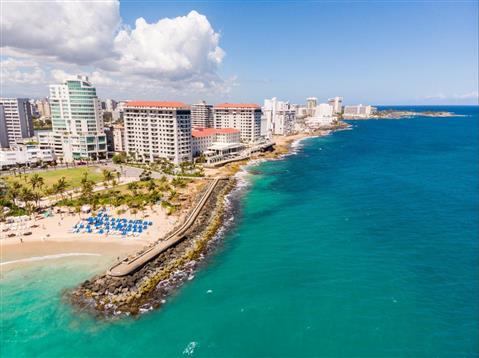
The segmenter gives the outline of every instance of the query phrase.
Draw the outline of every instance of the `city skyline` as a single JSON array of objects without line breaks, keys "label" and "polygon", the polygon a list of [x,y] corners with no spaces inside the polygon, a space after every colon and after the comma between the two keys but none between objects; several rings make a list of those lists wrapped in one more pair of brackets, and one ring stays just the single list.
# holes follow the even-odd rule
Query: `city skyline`
[{"label": "city skyline", "polygon": [[[404,3],[383,4],[339,2],[331,3],[311,2],[278,4],[274,6],[267,2],[241,4],[149,2],[140,4],[111,2],[69,3],[52,4],[56,9],[47,11],[40,3],[3,3],[2,29],[3,37],[1,59],[2,97],[48,97],[48,84],[61,82],[65,75],[86,74],[97,88],[100,98],[179,100],[194,104],[203,99],[212,104],[229,101],[262,103],[264,98],[276,97],[303,104],[306,97],[315,96],[322,102],[333,96],[344,96],[344,103],[398,104],[478,104],[478,72],[477,18],[478,6],[476,2]],[[76,16],[77,12],[86,12],[90,14],[88,22]],[[60,24],[66,20],[72,25],[66,29]],[[27,20],[31,26],[21,26]]]}]

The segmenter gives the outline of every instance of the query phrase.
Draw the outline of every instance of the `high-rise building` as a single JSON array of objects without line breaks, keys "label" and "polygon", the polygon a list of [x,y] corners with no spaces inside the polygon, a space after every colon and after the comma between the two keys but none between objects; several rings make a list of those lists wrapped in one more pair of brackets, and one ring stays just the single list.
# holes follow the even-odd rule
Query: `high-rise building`
[{"label": "high-rise building", "polygon": [[261,109],[259,105],[255,104],[243,104],[223,103],[215,105],[213,109],[214,113],[214,128],[234,128],[240,130],[241,136],[241,140],[244,142],[254,142],[261,136]]},{"label": "high-rise building", "polygon": [[124,125],[120,123],[121,124],[114,124],[113,127],[113,143],[114,151],[117,152],[124,152],[125,150],[125,132]]},{"label": "high-rise building", "polygon": [[8,131],[6,123],[6,120],[3,106],[4,105],[0,104],[0,148],[9,148]]},{"label": "high-rise building", "polygon": [[138,159],[152,162],[160,158],[165,158],[176,164],[183,162],[192,160],[191,133],[191,113],[190,109],[186,104],[179,102],[141,101],[128,101],[124,107],[125,145],[126,152],[133,154]]},{"label": "high-rise building", "polygon": [[104,101],[105,105],[105,111],[109,112],[113,112],[116,108],[117,106],[117,102],[115,100],[111,99],[107,99]]},{"label": "high-rise building", "polygon": [[208,104],[204,101],[196,104],[191,105],[191,120],[193,128],[209,128],[213,127],[213,106]]},{"label": "high-rise building", "polygon": [[340,114],[342,111],[342,105],[343,97],[333,97],[335,98],[328,99],[328,104],[330,104],[333,108],[333,113],[336,114]]},{"label": "high-rise building", "polygon": [[294,122],[296,117],[296,112],[295,107],[288,102],[279,101],[275,98],[270,99],[265,99],[263,109],[263,115],[266,120],[266,134],[269,138],[272,135],[288,135],[292,134]]},{"label": "high-rise building", "polygon": [[307,114],[310,116],[313,116],[314,114],[314,109],[316,108],[317,104],[317,98],[315,97],[308,97],[306,101]]},{"label": "high-rise building", "polygon": [[343,117],[346,118],[366,118],[370,116],[375,109],[375,108],[369,105],[365,105],[359,104],[360,105],[352,106],[345,106],[344,108],[344,112]]},{"label": "high-rise building", "polygon": [[3,108],[3,116],[4,128],[5,126],[8,140],[8,146],[14,145],[17,141],[21,142],[25,138],[33,137],[34,133],[33,126],[33,122],[30,103],[28,99],[24,98],[0,98],[0,104]]},{"label": "high-rise building", "polygon": [[49,101],[45,97],[45,99],[36,100],[35,103],[36,108],[40,117],[43,118],[51,118],[51,110]]},{"label": "high-rise building", "polygon": [[104,126],[101,114],[101,105],[96,93],[96,90],[86,76],[78,76],[75,78],[66,79],[62,84],[56,85],[50,85],[50,98],[52,121],[52,125],[56,143],[61,142],[61,153],[55,153],[65,161],[69,161],[83,159],[99,159],[106,158],[107,150],[106,137],[104,131]]},{"label": "high-rise building", "polygon": [[319,103],[321,104],[317,105],[314,111],[314,116],[317,117],[332,117],[334,111],[333,110],[333,106],[328,103]]}]

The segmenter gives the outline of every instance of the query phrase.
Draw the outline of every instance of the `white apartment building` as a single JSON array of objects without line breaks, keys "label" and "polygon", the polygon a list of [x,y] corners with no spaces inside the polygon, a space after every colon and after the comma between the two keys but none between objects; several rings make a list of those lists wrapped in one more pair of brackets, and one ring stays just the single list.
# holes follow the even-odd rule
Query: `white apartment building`
[{"label": "white apartment building", "polygon": [[241,135],[240,130],[231,128],[216,129],[214,128],[200,128],[192,130],[192,141],[193,155],[196,156],[203,154],[206,162],[206,164],[216,164],[228,159],[236,158],[242,153],[246,146],[241,142]]},{"label": "white apartment building", "polygon": [[111,99],[106,99],[104,102],[105,106],[104,110],[108,112],[112,112],[116,109],[117,105],[117,102],[115,100]]},{"label": "white apartment building", "polygon": [[270,99],[265,99],[263,109],[263,116],[266,121],[266,136],[270,138],[273,135],[291,135],[293,131],[294,122],[296,118],[296,111],[293,105],[292,106],[289,102],[279,101],[275,98]]},{"label": "white apartment building", "polygon": [[113,143],[114,151],[117,152],[124,152],[126,148],[125,147],[125,132],[124,125],[122,124],[114,124],[113,127]]},{"label": "white apartment building", "polygon": [[208,104],[204,101],[196,104],[191,105],[191,120],[193,128],[213,128],[213,106]]},{"label": "white apartment building", "polygon": [[332,106],[333,108],[333,113],[336,114],[340,114],[342,111],[342,105],[343,97],[336,97],[328,99],[328,104]]},{"label": "white apartment building", "polygon": [[[211,146],[217,143],[220,144],[240,144],[241,140],[240,131],[236,129],[230,128],[219,129],[211,128],[197,128],[192,130],[192,151],[194,157],[198,156],[202,153],[206,152]],[[244,147],[243,145],[240,146]]]},{"label": "white apartment building", "polygon": [[350,106],[345,106],[344,109],[343,117],[346,118],[366,118],[370,116],[373,112],[375,108],[369,105],[365,105],[359,104],[360,105]]},{"label": "white apartment building", "polygon": [[314,116],[317,117],[332,117],[333,115],[333,106],[327,103],[319,103],[314,110]]},{"label": "white apartment building", "polygon": [[261,119],[262,115],[260,106],[256,104],[243,104],[223,103],[214,106],[213,110],[214,114],[214,128],[234,128],[240,130],[241,141],[246,142],[253,142],[259,139],[261,135]]},{"label": "white apartment building", "polygon": [[6,135],[0,135],[0,146],[6,148],[25,138],[29,138],[34,136],[32,113],[31,112],[31,105],[28,99],[24,98],[0,98],[0,130],[5,133],[6,130]]},{"label": "white apartment building", "polygon": [[314,110],[314,116],[306,118],[306,123],[309,128],[314,129],[331,126],[336,121],[336,117],[333,116],[333,106],[327,103],[319,103]]},{"label": "white apartment building", "polygon": [[313,116],[314,114],[314,109],[316,108],[317,104],[317,98],[315,97],[310,97],[306,99],[306,103],[307,115],[309,116]]},{"label": "white apartment building", "polygon": [[0,170],[15,167],[20,164],[21,165],[28,165],[26,166],[34,165],[40,162],[54,162],[56,159],[53,149],[49,148],[45,149],[41,149],[39,145],[16,145],[11,148],[0,149]]},{"label": "white apartment building", "polygon": [[308,108],[304,107],[306,106],[297,105],[296,108],[296,118],[303,118],[308,116]]},{"label": "white apartment building", "polygon": [[[107,147],[103,121],[101,111],[101,104],[96,94],[96,90],[89,81],[87,76],[78,76],[75,78],[66,79],[62,84],[56,85],[50,85],[50,99],[53,131],[54,135],[56,154],[65,161],[69,162],[74,160],[87,159],[97,159],[106,158],[107,152]],[[61,146],[62,148],[61,152],[56,150]]]},{"label": "white apartment building", "polygon": [[51,118],[51,111],[50,104],[48,100],[49,99],[39,99],[41,100],[36,100],[34,103],[39,114],[41,118]]},{"label": "white apartment building", "polygon": [[183,162],[192,160],[191,133],[191,123],[190,110],[188,106],[181,102],[137,101],[130,101],[125,104],[124,111],[125,141],[125,146],[126,152],[131,153],[139,159],[152,162],[160,158],[165,158],[176,164]]}]

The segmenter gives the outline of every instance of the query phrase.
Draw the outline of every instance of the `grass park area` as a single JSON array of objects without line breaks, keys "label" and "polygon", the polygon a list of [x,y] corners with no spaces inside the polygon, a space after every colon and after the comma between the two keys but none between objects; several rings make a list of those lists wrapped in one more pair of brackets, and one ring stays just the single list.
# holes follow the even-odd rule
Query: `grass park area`
[{"label": "grass park area", "polygon": [[60,178],[65,177],[66,181],[68,184],[68,189],[73,189],[79,187],[81,183],[81,180],[85,172],[88,173],[88,179],[96,183],[103,181],[103,177],[101,169],[96,167],[79,167],[74,168],[58,169],[38,172],[5,177],[6,181],[10,183],[16,181],[23,184],[28,183],[31,177],[36,174],[43,178],[45,188],[50,187],[54,184],[57,183]]}]

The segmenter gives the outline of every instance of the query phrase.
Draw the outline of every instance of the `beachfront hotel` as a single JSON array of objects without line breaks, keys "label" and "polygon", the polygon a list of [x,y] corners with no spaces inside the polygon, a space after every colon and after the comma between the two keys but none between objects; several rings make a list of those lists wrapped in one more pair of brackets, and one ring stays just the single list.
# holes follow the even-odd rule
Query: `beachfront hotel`
[{"label": "beachfront hotel", "polygon": [[360,105],[350,106],[345,106],[344,109],[343,117],[346,118],[366,118],[370,116],[374,110],[373,106],[358,104]]},{"label": "beachfront hotel", "polygon": [[191,125],[190,108],[185,104],[181,102],[139,101],[128,101],[124,107],[125,147],[126,152],[131,153],[139,160],[152,162],[160,158],[165,158],[176,164],[183,162],[192,160],[191,133]]},{"label": "beachfront hotel", "polygon": [[307,115],[309,116],[313,116],[314,114],[314,109],[316,108],[317,104],[317,98],[315,97],[310,97],[306,99],[306,103]]},{"label": "beachfront hotel", "polygon": [[24,98],[0,98],[0,148],[8,148],[13,145],[18,141],[21,141],[25,138],[29,138],[34,135],[32,115],[31,110],[31,106],[28,99]]},{"label": "beachfront hotel", "polygon": [[193,156],[196,157],[203,155],[206,163],[211,164],[218,163],[228,159],[239,155],[245,149],[245,145],[241,141],[241,135],[239,129],[229,128],[218,129],[214,128],[197,128],[192,130],[192,148]]},{"label": "beachfront hotel", "polygon": [[191,122],[193,128],[213,128],[213,106],[208,104],[204,101],[196,104],[191,104]]},{"label": "beachfront hotel", "polygon": [[343,97],[337,97],[339,96],[332,98],[328,99],[328,104],[332,106],[334,115],[335,114],[340,114],[342,111],[342,105]]},{"label": "beachfront hotel", "polygon": [[214,115],[214,128],[234,128],[240,131],[241,141],[246,143],[255,141],[259,139],[261,134],[261,122],[262,112],[260,106],[256,104],[245,104],[224,103],[215,105],[213,109]]},{"label": "beachfront hotel", "polygon": [[62,84],[54,85],[50,85],[50,100],[52,121],[53,137],[55,154],[67,162],[75,160],[88,159],[94,160],[106,158],[107,151],[106,138],[104,131],[104,126],[101,114],[101,104],[96,94],[96,90],[86,76],[76,76],[78,77],[66,79]]},{"label": "beachfront hotel", "polygon": [[288,102],[280,101],[275,98],[264,100],[263,113],[266,123],[266,133],[267,137],[271,137],[271,135],[282,135],[284,136],[292,134],[293,130],[293,126],[296,116],[296,112],[295,107]]}]

